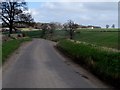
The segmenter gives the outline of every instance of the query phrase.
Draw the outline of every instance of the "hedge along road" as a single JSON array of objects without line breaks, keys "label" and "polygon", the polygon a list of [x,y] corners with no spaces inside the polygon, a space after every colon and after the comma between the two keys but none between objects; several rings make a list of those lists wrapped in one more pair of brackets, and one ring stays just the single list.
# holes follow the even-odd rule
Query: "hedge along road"
[{"label": "hedge along road", "polygon": [[77,73],[75,71],[72,67],[66,64],[63,59],[66,59],[56,51],[54,47],[55,43],[47,40],[41,39],[33,39],[33,41],[22,46],[21,47],[17,52],[16,50],[16,54],[9,58],[9,60],[3,67],[3,73],[2,84],[2,88],[96,88],[97,86],[90,81],[85,78],[84,78]]}]

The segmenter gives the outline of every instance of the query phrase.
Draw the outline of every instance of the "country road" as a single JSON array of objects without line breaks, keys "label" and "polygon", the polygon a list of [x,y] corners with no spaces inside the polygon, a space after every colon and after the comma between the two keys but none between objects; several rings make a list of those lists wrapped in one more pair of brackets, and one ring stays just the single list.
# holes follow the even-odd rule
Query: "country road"
[{"label": "country road", "polygon": [[33,39],[33,41],[26,44],[20,50],[16,52],[16,55],[13,55],[5,65],[3,68],[2,87],[3,88],[96,88],[97,86],[91,82],[87,80],[75,72],[75,70],[70,66],[65,63],[63,59],[65,59],[63,56],[58,53],[54,47],[55,43],[47,40],[39,39]]}]

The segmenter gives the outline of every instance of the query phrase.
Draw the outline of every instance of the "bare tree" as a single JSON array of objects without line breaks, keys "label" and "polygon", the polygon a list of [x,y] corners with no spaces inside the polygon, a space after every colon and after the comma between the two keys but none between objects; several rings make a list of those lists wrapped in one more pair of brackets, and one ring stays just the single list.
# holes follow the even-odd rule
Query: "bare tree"
[{"label": "bare tree", "polygon": [[12,32],[15,27],[14,26],[15,22],[17,22],[19,17],[17,17],[21,15],[19,14],[22,14],[24,10],[27,10],[27,3],[22,0],[6,0],[5,2],[1,2],[0,4],[0,8],[2,11],[2,13],[0,15],[2,20],[9,28],[9,37],[11,33],[12,35]]},{"label": "bare tree", "polygon": [[74,33],[76,29],[77,29],[79,25],[74,23],[72,20],[68,20],[68,22],[63,25],[65,30],[66,30],[69,34],[70,39],[73,39]]},{"label": "bare tree", "polygon": [[49,25],[45,23],[41,25],[41,26],[42,31],[41,38],[46,38],[49,31],[51,29]]},{"label": "bare tree", "polygon": [[107,30],[109,27],[109,25],[106,25]]},{"label": "bare tree", "polygon": [[114,25],[113,23],[112,28],[115,28],[115,24]]},{"label": "bare tree", "polygon": [[19,25],[23,24],[28,27],[30,26],[34,26],[35,25],[34,20],[31,15],[32,14],[27,13],[23,14],[25,13],[21,14],[18,16],[17,17],[16,21],[17,19],[16,23],[21,24]]},{"label": "bare tree", "polygon": [[65,31],[69,28],[68,23],[64,23],[63,26],[65,28],[63,28]]},{"label": "bare tree", "polygon": [[52,38],[57,27],[57,24],[54,22],[52,22],[48,25],[50,26],[49,33],[51,38]]}]

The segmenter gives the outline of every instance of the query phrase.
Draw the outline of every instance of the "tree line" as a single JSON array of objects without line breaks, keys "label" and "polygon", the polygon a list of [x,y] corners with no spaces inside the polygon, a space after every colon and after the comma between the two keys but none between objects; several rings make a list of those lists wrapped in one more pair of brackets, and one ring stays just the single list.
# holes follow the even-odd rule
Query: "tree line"
[{"label": "tree line", "polygon": [[[74,22],[75,21],[69,20],[67,22],[62,25],[59,23],[58,24],[54,22],[42,24],[40,25],[39,29],[42,30],[41,37],[42,38],[46,38],[47,37],[52,38],[53,34],[54,36],[54,31],[59,28],[60,28],[64,29],[68,34],[70,39],[73,39],[75,30],[80,26]],[[62,29],[60,29],[60,30],[61,30]]]},{"label": "tree line", "polygon": [[[115,24],[114,23],[111,27],[111,28],[115,28]],[[107,24],[106,27],[107,29],[111,26]]]}]

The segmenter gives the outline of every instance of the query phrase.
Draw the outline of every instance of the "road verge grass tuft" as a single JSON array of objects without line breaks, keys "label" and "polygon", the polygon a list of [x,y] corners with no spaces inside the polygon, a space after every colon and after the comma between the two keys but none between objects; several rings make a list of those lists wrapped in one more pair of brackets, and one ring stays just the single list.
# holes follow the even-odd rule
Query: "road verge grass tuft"
[{"label": "road verge grass tuft", "polygon": [[69,40],[61,40],[63,41],[59,41],[57,45],[57,48],[68,55],[69,56],[76,62],[82,65],[86,68],[89,69],[89,70],[100,78],[111,84],[116,86],[119,87],[120,83],[120,52],[116,52],[104,50],[93,46],[89,44],[88,45],[83,43],[78,43],[80,44],[73,42],[72,42]]},{"label": "road verge grass tuft", "polygon": [[17,49],[18,49],[20,45],[24,42],[29,41],[32,39],[30,38],[23,38],[19,39],[16,39],[7,41],[2,43],[2,63],[4,63],[7,58]]}]

